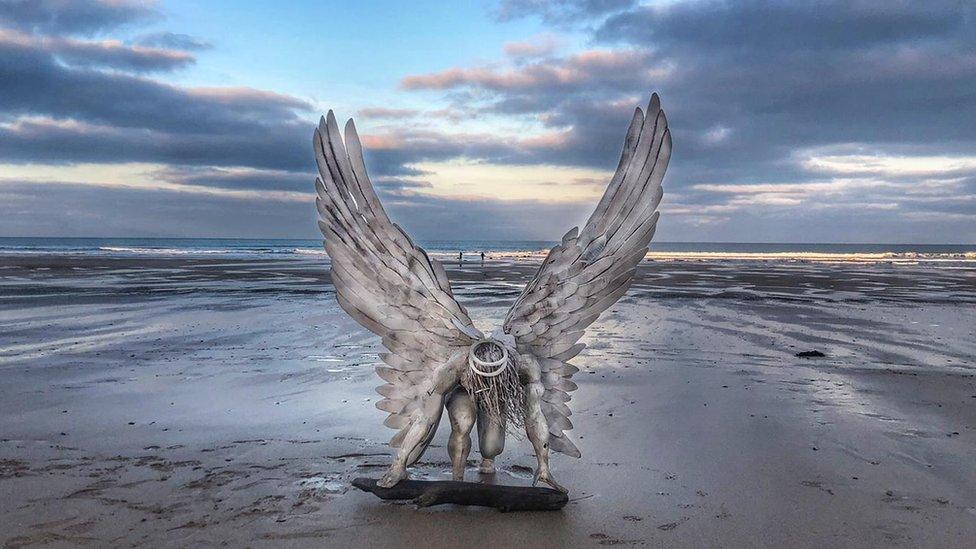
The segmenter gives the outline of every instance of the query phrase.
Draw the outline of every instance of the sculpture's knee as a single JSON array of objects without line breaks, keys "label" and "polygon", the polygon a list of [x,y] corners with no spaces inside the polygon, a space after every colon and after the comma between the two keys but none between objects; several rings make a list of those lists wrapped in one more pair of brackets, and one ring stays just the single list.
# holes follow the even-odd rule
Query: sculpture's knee
[{"label": "sculpture's knee", "polygon": [[458,389],[451,394],[447,402],[446,406],[453,433],[458,433],[466,435],[471,431],[476,421],[477,415],[477,407],[470,395],[464,389]]},{"label": "sculpture's knee", "polygon": [[483,458],[488,459],[493,459],[504,451],[505,437],[505,424],[504,419],[497,420],[489,417],[483,413],[478,415],[478,426],[479,450]]}]

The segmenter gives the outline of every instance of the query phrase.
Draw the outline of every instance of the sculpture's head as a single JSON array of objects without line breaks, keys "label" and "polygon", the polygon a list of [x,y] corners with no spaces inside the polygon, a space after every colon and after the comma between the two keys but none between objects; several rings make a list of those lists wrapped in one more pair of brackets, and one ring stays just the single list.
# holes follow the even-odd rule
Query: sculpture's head
[{"label": "sculpture's head", "polygon": [[512,358],[517,354],[514,337],[499,330],[488,336],[483,336],[469,348],[468,367],[476,374],[482,377],[495,377],[499,375],[513,362]]},{"label": "sculpture's head", "polygon": [[481,335],[470,347],[468,353],[468,367],[461,376],[460,383],[475,399],[478,404],[479,410],[517,427],[522,425],[523,390],[519,378],[517,356],[514,337],[499,330],[488,336]]},{"label": "sculpture's head", "polygon": [[478,341],[471,346],[469,350],[468,364],[470,369],[476,374],[480,376],[489,378],[498,376],[508,367],[509,359],[509,350],[500,342],[489,338]]}]

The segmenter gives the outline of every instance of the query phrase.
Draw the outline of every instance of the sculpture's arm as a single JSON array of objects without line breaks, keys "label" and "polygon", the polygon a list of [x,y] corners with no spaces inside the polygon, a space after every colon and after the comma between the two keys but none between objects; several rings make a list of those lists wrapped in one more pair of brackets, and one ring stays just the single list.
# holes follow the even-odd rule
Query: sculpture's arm
[{"label": "sculpture's arm", "polygon": [[542,373],[538,362],[532,355],[522,355],[520,362],[521,372],[525,386],[525,416],[524,420],[526,433],[534,449],[537,459],[537,468],[534,475],[533,486],[539,481],[543,481],[559,491],[566,492],[567,490],[557,483],[552,476],[549,466],[549,426],[542,408],[542,398],[545,391],[542,381]]}]

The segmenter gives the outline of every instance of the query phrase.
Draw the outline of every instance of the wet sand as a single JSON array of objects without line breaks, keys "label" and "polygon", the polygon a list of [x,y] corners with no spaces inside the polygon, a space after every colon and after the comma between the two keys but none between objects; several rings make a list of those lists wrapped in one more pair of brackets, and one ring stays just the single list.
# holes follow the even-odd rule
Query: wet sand
[{"label": "wet sand", "polygon": [[[378,342],[337,309],[323,258],[273,259],[50,256],[0,256],[0,542],[10,547],[35,545],[266,546],[577,546],[632,545],[755,547],[972,546],[976,528],[976,271],[972,263],[944,264],[837,263],[774,261],[655,261],[643,263],[635,288],[588,332],[571,405],[581,460],[554,456],[555,478],[571,489],[571,502],[562,512],[505,514],[455,506],[416,511],[411,505],[387,503],[348,487],[356,476],[378,476],[390,458],[383,412],[374,409]],[[457,293],[481,328],[491,329],[537,266],[531,258],[448,265]],[[528,484],[534,459],[527,441],[510,439],[494,482]],[[412,473],[415,478],[449,478],[446,418],[426,455]],[[820,349],[825,358],[797,359],[795,352]],[[473,466],[466,479],[479,479]]]}]

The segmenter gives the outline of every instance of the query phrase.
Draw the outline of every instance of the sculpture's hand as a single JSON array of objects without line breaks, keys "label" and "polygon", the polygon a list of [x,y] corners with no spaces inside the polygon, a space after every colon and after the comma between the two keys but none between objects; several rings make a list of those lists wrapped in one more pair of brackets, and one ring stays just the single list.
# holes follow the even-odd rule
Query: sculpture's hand
[{"label": "sculpture's hand", "polygon": [[547,468],[543,471],[542,467],[537,468],[534,476],[533,485],[534,486],[540,481],[544,482],[559,492],[568,493],[568,489],[567,489],[556,482],[552,477],[551,472]]},{"label": "sculpture's hand", "polygon": [[407,475],[405,467],[396,462],[395,461],[377,483],[378,486],[385,488],[390,488],[397,484],[399,481],[404,479]]}]

